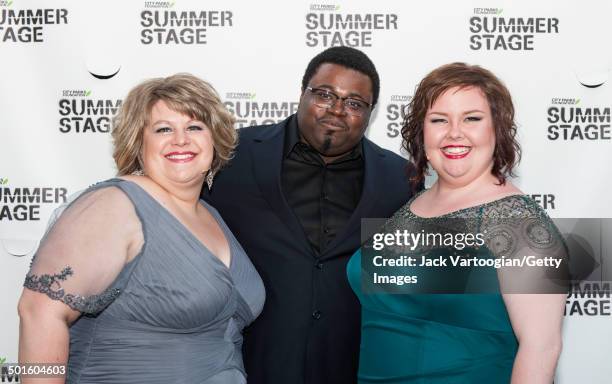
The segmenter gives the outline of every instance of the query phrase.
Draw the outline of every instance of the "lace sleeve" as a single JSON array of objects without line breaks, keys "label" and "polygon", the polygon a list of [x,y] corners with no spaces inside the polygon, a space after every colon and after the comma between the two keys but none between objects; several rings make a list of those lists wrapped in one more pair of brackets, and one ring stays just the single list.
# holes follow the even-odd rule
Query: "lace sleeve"
[{"label": "lace sleeve", "polygon": [[518,196],[504,203],[511,205],[511,209],[505,209],[503,215],[494,216],[485,214],[483,224],[487,246],[495,258],[501,259],[503,267],[499,269],[498,276],[502,293],[567,293],[570,277],[568,269],[568,250],[563,238],[555,224],[546,213],[532,200],[525,196]]},{"label": "lace sleeve", "polygon": [[88,191],[79,196],[56,218],[47,231],[34,257],[29,272],[26,277],[24,287],[45,294],[51,299],[61,301],[73,309],[83,313],[94,314],[108,306],[121,292],[113,283],[130,258],[136,253],[133,249],[138,249],[142,244],[142,232],[139,221],[131,201],[118,187],[105,187]]}]

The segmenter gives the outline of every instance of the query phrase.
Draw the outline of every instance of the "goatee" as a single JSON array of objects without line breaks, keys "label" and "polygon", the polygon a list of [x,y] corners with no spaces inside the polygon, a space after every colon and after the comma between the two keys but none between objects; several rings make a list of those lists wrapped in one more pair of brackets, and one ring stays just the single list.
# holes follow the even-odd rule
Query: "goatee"
[{"label": "goatee", "polygon": [[321,146],[320,151],[322,154],[326,154],[329,150],[331,146],[332,140],[331,136],[327,135],[325,138],[322,145]]}]

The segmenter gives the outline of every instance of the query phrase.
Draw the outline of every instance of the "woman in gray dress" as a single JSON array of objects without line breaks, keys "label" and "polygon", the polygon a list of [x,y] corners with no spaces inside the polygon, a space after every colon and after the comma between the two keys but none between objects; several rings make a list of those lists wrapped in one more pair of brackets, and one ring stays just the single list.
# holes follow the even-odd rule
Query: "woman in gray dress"
[{"label": "woman in gray dress", "polygon": [[36,379],[34,383],[53,382],[83,383],[246,383],[241,354],[242,331],[262,310],[265,294],[261,279],[241,247],[215,209],[198,198],[204,181],[210,189],[214,175],[231,157],[236,141],[233,119],[210,84],[188,74],[177,75],[146,81],[130,91],[114,121],[113,136],[118,177],[92,186],[71,203],[46,233],[32,263],[19,304],[20,328],[19,359],[21,363],[42,363],[67,364],[67,377]]}]

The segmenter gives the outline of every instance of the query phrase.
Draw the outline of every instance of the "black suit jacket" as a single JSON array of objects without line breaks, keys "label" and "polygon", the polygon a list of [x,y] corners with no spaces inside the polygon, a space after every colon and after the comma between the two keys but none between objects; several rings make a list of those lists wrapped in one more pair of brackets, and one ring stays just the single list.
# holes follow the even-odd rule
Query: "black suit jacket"
[{"label": "black suit jacket", "polygon": [[371,217],[389,217],[412,196],[407,179],[407,161],[399,156],[379,147],[367,139],[363,138],[363,153],[365,165],[364,184],[360,202],[347,225],[317,259],[298,220],[284,198],[281,188],[281,171],[285,130],[288,119],[278,124],[239,129],[239,143],[235,157],[227,167],[216,176],[211,193],[204,192],[205,199],[216,207],[247,253],[264,281],[266,292],[266,301],[262,314],[244,333],[244,359],[249,384],[331,384],[356,383],[360,338],[360,305],[346,278],[346,263],[360,245],[360,219]]}]

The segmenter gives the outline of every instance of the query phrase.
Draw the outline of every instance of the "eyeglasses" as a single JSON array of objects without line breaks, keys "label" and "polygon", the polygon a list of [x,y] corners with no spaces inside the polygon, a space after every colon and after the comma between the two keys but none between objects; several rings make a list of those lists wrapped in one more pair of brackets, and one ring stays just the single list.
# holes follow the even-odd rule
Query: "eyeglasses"
[{"label": "eyeglasses", "polygon": [[355,116],[363,116],[372,105],[362,100],[349,97],[341,97],[334,93],[328,90],[319,88],[307,87],[306,88],[312,95],[314,104],[323,108],[330,108],[334,106],[338,100],[342,101],[342,104],[347,114]]}]

